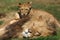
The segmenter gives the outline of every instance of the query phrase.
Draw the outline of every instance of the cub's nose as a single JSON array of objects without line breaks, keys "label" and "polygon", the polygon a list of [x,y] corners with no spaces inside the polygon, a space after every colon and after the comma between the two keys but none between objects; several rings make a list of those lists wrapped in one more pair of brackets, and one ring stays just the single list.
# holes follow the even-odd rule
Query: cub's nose
[{"label": "cub's nose", "polygon": [[25,32],[25,34],[28,34],[28,32]]}]

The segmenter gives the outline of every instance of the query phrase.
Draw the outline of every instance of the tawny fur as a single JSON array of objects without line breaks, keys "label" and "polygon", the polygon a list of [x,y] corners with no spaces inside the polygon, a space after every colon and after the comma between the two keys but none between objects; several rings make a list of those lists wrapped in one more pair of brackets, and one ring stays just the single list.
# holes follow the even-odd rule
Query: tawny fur
[{"label": "tawny fur", "polygon": [[[19,16],[17,12],[17,15],[16,19],[14,19],[14,20],[18,19],[22,18],[22,16],[26,16],[28,14],[29,17],[30,15],[30,20],[23,25],[22,28],[23,26],[23,31],[28,28],[28,29],[32,27],[31,26],[33,27],[33,29],[30,30],[35,31],[35,32],[31,34],[36,34],[34,33],[38,31],[40,34],[40,36],[43,36],[50,35],[50,32],[52,35],[55,30],[57,30],[54,28],[58,26],[59,28],[60,26],[60,24],[59,23],[53,15],[45,11],[35,9],[31,9],[31,3],[28,2],[28,3],[19,4],[19,12],[20,14],[21,12],[21,17],[17,17]],[[41,20],[41,15],[43,18],[42,22]],[[13,21],[11,22],[14,23]],[[32,26],[33,24],[34,26]],[[42,24],[42,28],[41,26]],[[37,27],[37,31],[36,29]],[[23,10],[22,11],[22,9],[23,9]],[[44,25],[44,23],[45,23],[45,24]],[[35,27],[36,28],[34,28],[34,27]],[[47,30],[47,28],[48,28],[48,29]],[[45,30],[42,30],[43,29]],[[46,32],[45,33],[45,31],[46,31]]]},{"label": "tawny fur", "polygon": [[[39,31],[44,31],[40,33],[44,36],[44,35],[49,35],[51,33],[53,34],[53,32],[56,30],[56,27],[60,27],[60,25],[59,23],[53,15],[45,11],[42,10],[33,9],[31,8],[32,6],[31,6],[31,3],[23,3],[23,4],[19,4],[19,11],[21,13],[21,15],[25,15],[26,16],[26,15],[29,15],[30,16],[30,19],[29,22],[27,22],[23,25],[25,31],[25,29],[30,28],[34,23],[37,23],[35,24],[37,26],[36,28],[40,28],[40,29],[38,29]],[[44,21],[41,21],[41,15],[42,16]],[[38,26],[42,25],[43,27],[42,28]],[[46,29],[46,30],[40,30],[40,29]],[[38,22],[42,22],[42,23],[38,23]],[[45,26],[45,24],[49,26]],[[44,25],[42,23],[45,23]],[[52,30],[52,32],[49,31]],[[37,20],[37,22],[35,20]],[[48,27],[48,29],[46,27]],[[47,33],[45,31],[47,31]],[[28,9],[26,10],[26,9]],[[25,27],[25,26],[27,26]],[[44,22],[45,21],[45,22]],[[37,24],[38,23],[38,24]],[[34,26],[33,26],[34,27]],[[49,33],[50,32],[50,33]]]},{"label": "tawny fur", "polygon": [[[23,30],[24,29],[20,26],[24,25],[25,22],[29,20],[29,17],[24,17],[26,18],[21,19],[18,21],[5,27],[6,28],[1,28],[0,31],[2,31],[2,33],[0,37],[1,40],[4,40],[10,38],[20,37],[21,38],[22,37],[23,38],[22,34],[21,33]],[[7,30],[7,31],[6,32],[6,30]]]},{"label": "tawny fur", "polygon": [[[40,20],[40,18],[38,17],[43,16],[44,20],[46,20],[49,25],[52,24],[50,25],[54,24],[56,26],[60,27],[60,24],[53,15],[45,11],[41,10],[39,10],[31,8],[32,6],[31,7],[31,2],[29,2],[27,3],[19,4],[19,6],[18,4],[19,8],[18,12],[22,15],[19,15],[17,12],[15,16],[15,21],[16,19],[20,19],[20,16],[25,16],[24,15],[26,16],[27,14],[32,18],[29,20],[36,20],[34,19]],[[22,11],[22,9],[23,9],[23,10]]]},{"label": "tawny fur", "polygon": [[[23,27],[23,33],[24,31],[24,30],[28,30],[29,31],[30,29],[31,33],[30,35],[32,35],[30,37],[43,36],[45,36],[54,35],[54,34],[56,30],[57,29],[49,28],[49,26],[46,21],[42,18],[39,20],[35,19],[34,21],[29,21],[25,23],[22,27]],[[39,34],[36,34],[37,33]],[[29,38],[29,35],[28,36]]]},{"label": "tawny fur", "polygon": [[[38,17],[43,16],[44,20],[45,20],[49,23],[47,24],[54,24],[56,26],[60,27],[60,24],[59,23],[53,15],[45,11],[41,10],[34,9],[30,8],[33,6],[31,6],[31,2],[26,3],[20,4],[19,5],[19,11],[21,14],[22,15],[27,15],[27,14],[32,18],[29,20],[37,20],[35,19],[40,20],[40,18]],[[23,9],[23,10],[22,11],[22,9]],[[26,9],[27,9],[27,10],[26,11]]]}]

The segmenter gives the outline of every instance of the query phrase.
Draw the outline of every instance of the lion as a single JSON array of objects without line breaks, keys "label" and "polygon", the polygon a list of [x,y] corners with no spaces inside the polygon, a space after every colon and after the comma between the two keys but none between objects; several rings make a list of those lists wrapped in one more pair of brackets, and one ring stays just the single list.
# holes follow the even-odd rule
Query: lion
[{"label": "lion", "polygon": [[45,11],[36,9],[33,9],[31,5],[32,3],[33,2],[29,2],[25,3],[22,4],[20,2],[19,5],[18,4],[19,9],[17,13],[15,15],[15,19],[9,23],[11,23],[11,24],[15,22],[19,19],[21,19],[28,15],[29,16],[31,17],[30,21],[31,20],[39,19],[40,16],[43,16],[44,17],[44,21],[45,19],[49,25],[51,24],[52,26],[52,24],[56,26],[60,27],[60,24],[55,17],[51,14]]},{"label": "lion", "polygon": [[[27,22],[22,26],[24,28],[24,31],[26,29],[27,32],[28,32],[28,34],[26,34],[23,32],[23,34],[24,36],[28,37],[30,33],[28,32],[28,28],[30,28],[30,26],[32,26],[33,23],[32,23],[34,21],[36,24],[35,24],[37,27],[34,28],[35,29],[35,31],[38,31],[39,32],[39,31],[44,31],[39,33],[41,33],[40,36],[44,36],[44,35],[46,36],[51,34],[54,34],[54,32],[56,32],[56,27],[58,26],[58,27],[60,27],[60,25],[59,22],[57,20],[53,15],[45,11],[41,10],[33,9],[31,5],[32,2],[23,3],[23,4],[19,3],[18,7],[19,7],[19,12],[21,16],[19,17],[22,18],[23,16],[27,16],[27,15],[30,16],[30,20]],[[38,22],[41,22],[41,16],[42,16],[44,21],[42,21],[42,23],[38,23]],[[42,28],[41,27],[39,27],[40,25],[42,25],[42,23],[45,23]],[[45,31],[44,30],[40,30],[40,29],[46,29]],[[35,28],[37,28],[38,30],[35,29]],[[37,22],[35,20],[37,20]],[[46,33],[45,31],[47,31]],[[46,24],[46,26],[45,25]],[[47,26],[47,25],[49,25]],[[25,27],[25,26],[27,26]],[[49,28],[47,29],[47,28]],[[51,31],[51,30],[53,30]],[[39,26],[38,25],[39,25]],[[33,27],[34,27],[34,26]],[[39,30],[39,31],[38,31]],[[35,33],[35,32],[34,32]],[[25,34],[25,35],[24,34]],[[46,35],[45,34],[46,34]]]},{"label": "lion", "polygon": [[46,37],[47,36],[52,35],[56,35],[56,29],[52,28],[49,28],[49,26],[45,20],[44,21],[43,17],[44,16],[40,17],[40,20],[35,19],[34,21],[29,21],[27,22],[22,26],[23,30],[22,35],[25,37],[34,38],[40,36]]},{"label": "lion", "polygon": [[41,10],[33,9],[31,5],[32,3],[33,2],[28,2],[26,3],[22,3],[24,4],[19,3],[18,8],[19,6],[19,10],[18,10],[20,14],[20,18],[23,18],[21,17],[29,15],[31,18],[30,20],[35,20],[35,19],[39,20],[40,18],[38,17],[43,16],[44,20],[46,20],[49,26],[54,25],[60,27],[60,24],[55,17],[51,14],[45,11]]},{"label": "lion", "polygon": [[[35,32],[34,33],[30,33],[28,32],[28,28],[32,28],[30,26],[32,26],[32,24],[38,27],[33,28],[33,29],[35,29],[36,31],[38,31],[38,34],[40,34],[41,35],[42,34],[44,37],[45,33],[48,35],[53,34],[53,32],[55,31],[57,26],[60,27],[60,25],[59,22],[57,20],[53,15],[45,11],[42,10],[33,9],[32,6],[31,6],[32,2],[23,3],[23,4],[19,3],[18,7],[19,7],[18,13],[15,14],[17,15],[16,19],[21,19],[24,18],[25,16],[29,16],[30,17],[30,20],[27,22],[22,26],[24,30],[22,33],[24,37],[27,37],[30,36],[30,34],[34,34]],[[41,16],[43,17],[43,20],[42,23],[40,23],[41,22]],[[44,30],[40,30],[40,29],[46,29],[47,30],[47,33]],[[43,25],[43,27],[41,28],[38,26]],[[24,31],[27,31],[28,34],[25,34],[25,32]],[[40,28],[37,30],[35,28]],[[40,31],[43,31],[43,32],[40,32]],[[25,30],[26,28],[27,30]],[[39,29],[40,31],[38,31]],[[34,24],[35,21],[35,24]],[[51,30],[53,30],[51,31]],[[37,21],[37,22],[36,22]],[[33,22],[33,23],[32,22]],[[42,23],[43,23],[43,24]],[[44,23],[45,23],[45,24]],[[43,24],[44,24],[44,25]],[[25,26],[26,26],[26,27]],[[33,26],[34,27],[34,26]],[[47,29],[48,28],[48,29]],[[43,33],[44,33],[44,34]]]},{"label": "lion", "polygon": [[22,33],[23,30],[22,25],[24,25],[26,21],[27,22],[29,19],[29,17],[24,17],[26,18],[21,19],[16,22],[15,22],[12,24],[10,24],[5,27],[0,28],[0,39],[3,40],[8,40],[10,38],[23,38]]}]

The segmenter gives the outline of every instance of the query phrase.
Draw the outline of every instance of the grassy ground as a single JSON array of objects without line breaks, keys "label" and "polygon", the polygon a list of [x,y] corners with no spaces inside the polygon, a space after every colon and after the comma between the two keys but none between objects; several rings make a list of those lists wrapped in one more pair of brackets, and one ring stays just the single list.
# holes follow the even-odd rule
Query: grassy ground
[{"label": "grassy ground", "polygon": [[[7,16],[12,16],[8,14],[11,14],[6,12],[18,11],[16,10],[18,10],[17,6],[19,2],[24,3],[22,2],[27,2],[32,1],[32,7],[36,9],[40,9],[50,12],[52,14],[60,21],[60,0],[0,0],[0,13],[5,13],[9,15]],[[47,37],[43,38],[45,37],[40,37],[36,39],[32,39],[35,40],[58,40],[60,37],[60,32],[58,28],[57,29],[57,36],[51,37]],[[3,23],[2,19],[1,21],[0,19],[0,25],[4,24]],[[11,39],[14,40],[19,40],[17,39]]]}]

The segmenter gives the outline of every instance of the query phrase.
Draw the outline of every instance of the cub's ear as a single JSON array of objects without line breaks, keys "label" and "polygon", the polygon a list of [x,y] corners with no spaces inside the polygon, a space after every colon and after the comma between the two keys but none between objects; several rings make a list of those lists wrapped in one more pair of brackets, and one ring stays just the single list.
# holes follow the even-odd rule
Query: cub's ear
[{"label": "cub's ear", "polygon": [[32,4],[32,2],[27,2],[28,4]]},{"label": "cub's ear", "polygon": [[21,3],[18,4],[21,5]]},{"label": "cub's ear", "polygon": [[22,6],[21,5],[21,3],[18,3],[18,7]]}]

